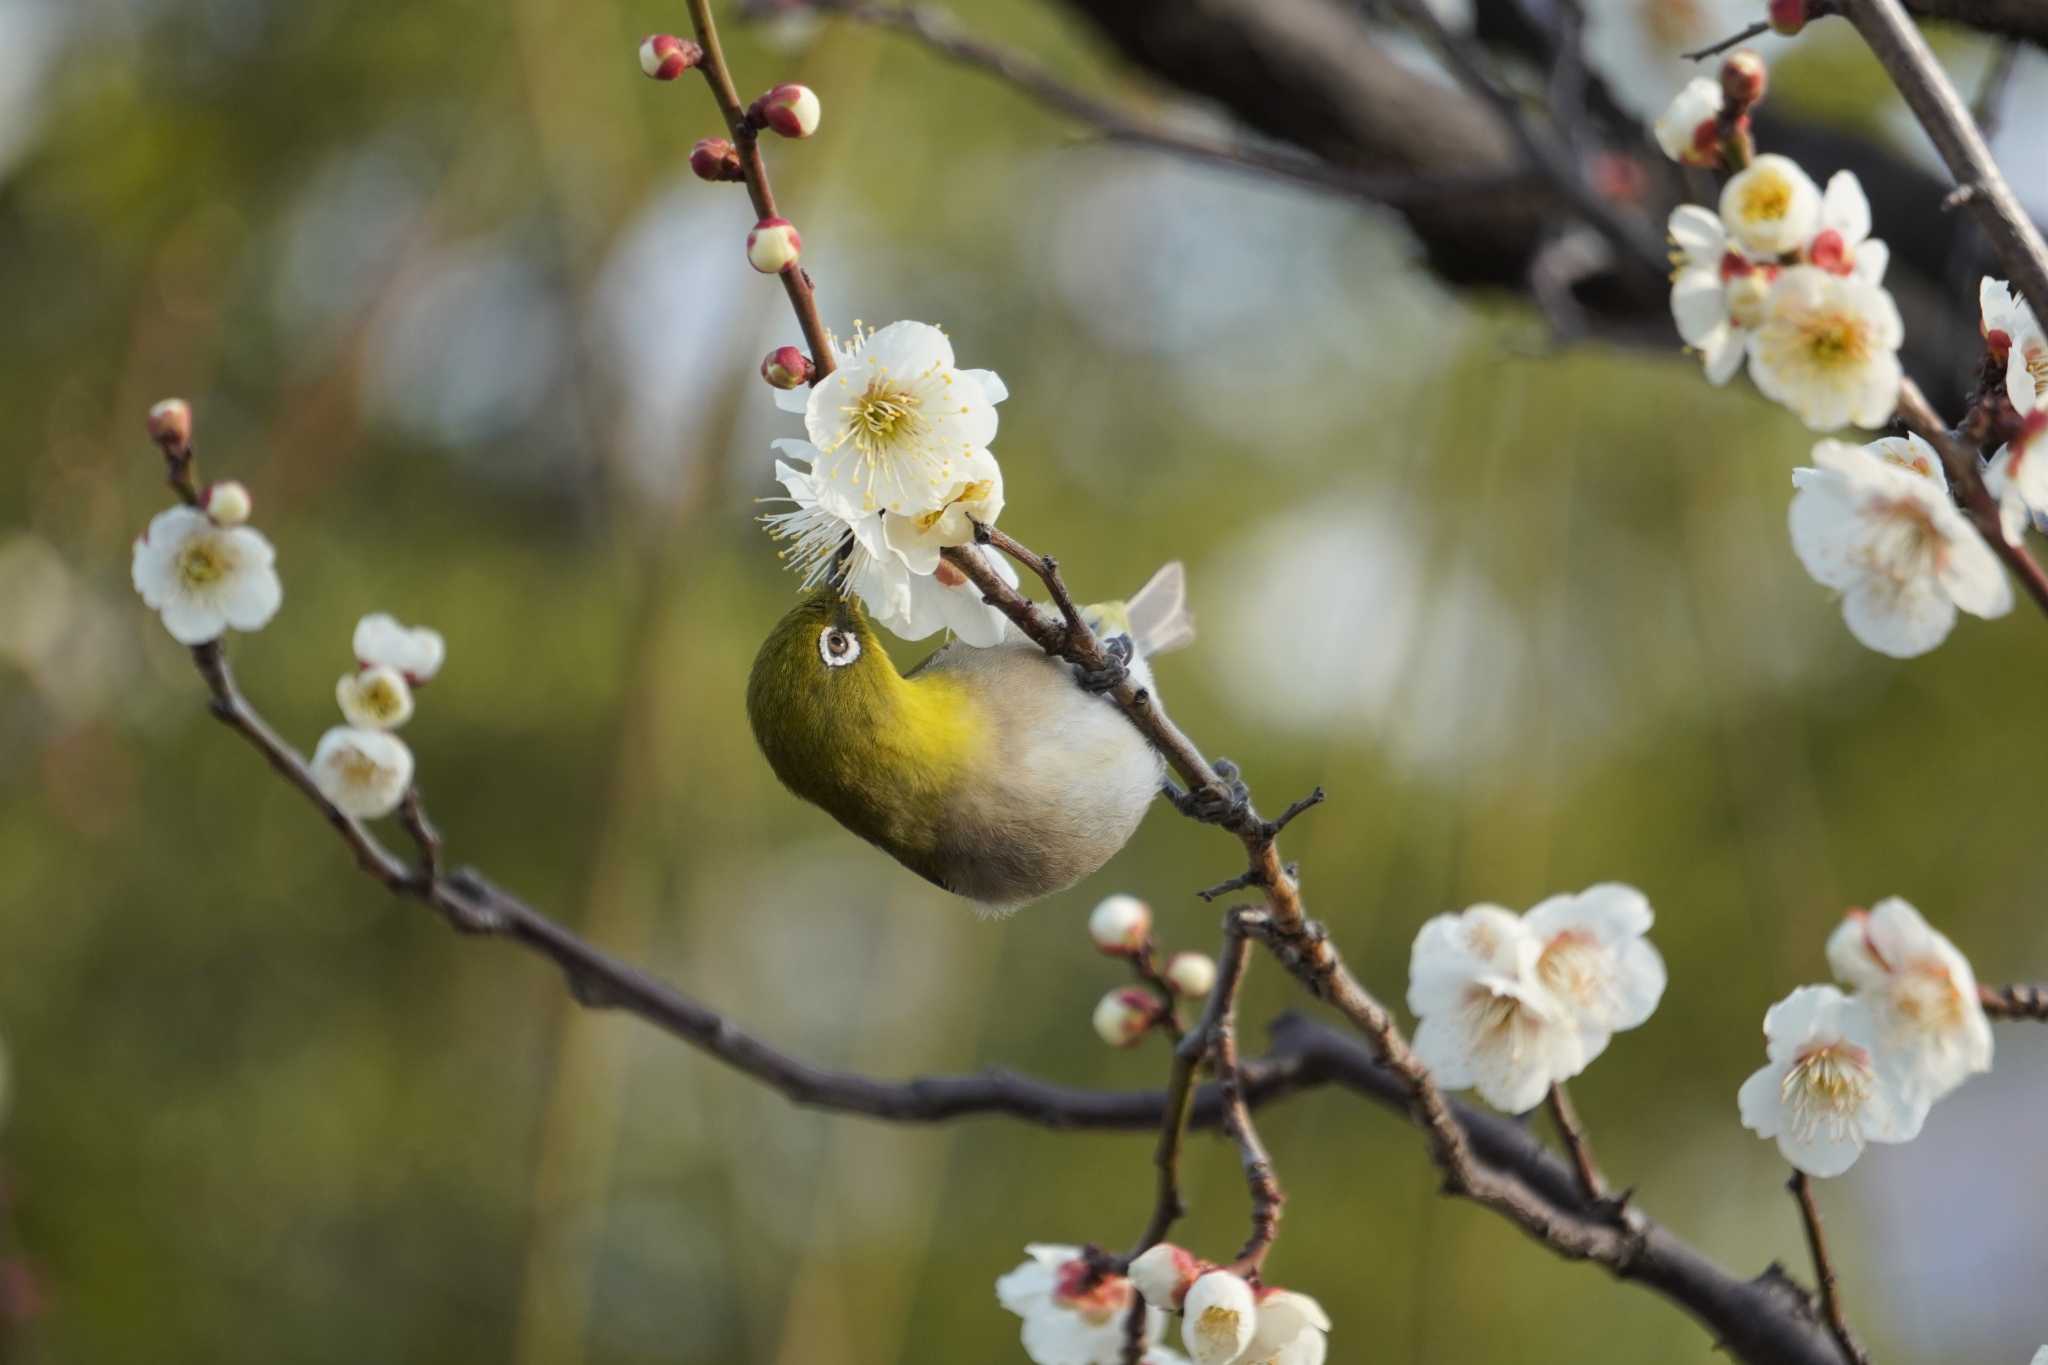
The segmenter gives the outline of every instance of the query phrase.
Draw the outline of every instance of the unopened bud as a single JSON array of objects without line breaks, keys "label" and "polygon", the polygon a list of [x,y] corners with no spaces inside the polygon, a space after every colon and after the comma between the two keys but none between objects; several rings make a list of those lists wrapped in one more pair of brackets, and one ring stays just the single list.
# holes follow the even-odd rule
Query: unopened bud
[{"label": "unopened bud", "polygon": [[1092,1021],[1096,1032],[1108,1044],[1115,1047],[1128,1047],[1142,1037],[1158,1019],[1160,1011],[1157,1000],[1148,992],[1132,986],[1111,991],[1100,1000],[1093,1013]]},{"label": "unopened bud", "polygon": [[1809,17],[1808,0],[1768,0],[1768,17],[1771,28],[1777,33],[1789,36],[1798,34],[1804,27]]},{"label": "unopened bud", "polygon": [[1754,51],[1743,49],[1729,54],[1724,60],[1720,70],[1720,85],[1728,106],[1737,114],[1745,112],[1763,99],[1768,85],[1767,67],[1763,59]]},{"label": "unopened bud", "polygon": [[795,264],[801,252],[801,237],[792,223],[779,217],[761,219],[747,236],[747,259],[754,269],[763,273],[776,274]]},{"label": "unopened bud", "polygon": [[1848,276],[1853,271],[1853,256],[1841,232],[1830,228],[1820,231],[1807,245],[1803,254],[1810,264],[1834,274]]},{"label": "unopened bud", "polygon": [[169,453],[182,454],[189,448],[192,440],[193,420],[189,404],[183,399],[172,398],[158,402],[148,411],[147,428],[151,439]]},{"label": "unopened bud", "polygon": [[1128,1269],[1128,1279],[1151,1307],[1168,1312],[1178,1312],[1188,1288],[1205,1268],[1204,1263],[1179,1246],[1164,1242],[1156,1244],[1132,1260]]},{"label": "unopened bud", "polygon": [[1113,955],[1123,955],[1138,951],[1149,937],[1152,921],[1151,911],[1145,902],[1131,895],[1117,894],[1103,899],[1091,912],[1088,923],[1090,937],[1101,951]]},{"label": "unopened bud", "polygon": [[1723,290],[1730,319],[1738,327],[1755,328],[1763,322],[1767,301],[1775,280],[1763,270],[1753,270],[1728,278]]},{"label": "unopened bud", "polygon": [[736,146],[726,139],[711,137],[699,140],[694,146],[690,155],[689,163],[694,174],[705,181],[738,181],[745,178]]},{"label": "unopened bud", "polygon": [[811,360],[797,347],[784,345],[769,353],[762,362],[761,373],[766,382],[777,389],[792,390],[808,383],[814,370]]},{"label": "unopened bud", "polygon": [[1214,960],[1204,953],[1186,951],[1175,954],[1170,960],[1164,974],[1170,985],[1180,994],[1193,997],[1208,995],[1214,988],[1217,977],[1217,966]]},{"label": "unopened bud", "polygon": [[247,521],[252,511],[252,499],[245,486],[237,481],[223,481],[208,486],[201,495],[201,506],[212,521],[223,527],[237,526]]},{"label": "unopened bud", "polygon": [[668,34],[655,34],[646,38],[639,50],[639,60],[644,73],[653,79],[667,81],[675,80],[702,60],[703,52],[697,43]]},{"label": "unopened bud", "polygon": [[794,138],[810,137],[817,130],[821,114],[821,103],[814,91],[802,84],[786,83],[775,87],[755,101],[749,112],[755,121],[785,137]]}]

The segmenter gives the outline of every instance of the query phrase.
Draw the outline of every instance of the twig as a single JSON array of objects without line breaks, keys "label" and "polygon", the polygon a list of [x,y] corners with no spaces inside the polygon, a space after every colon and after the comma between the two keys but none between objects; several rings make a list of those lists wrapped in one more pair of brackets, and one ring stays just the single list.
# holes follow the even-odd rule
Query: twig
[{"label": "twig", "polygon": [[1597,1203],[1606,1199],[1606,1186],[1593,1157],[1589,1142],[1564,1085],[1560,1082],[1552,1085],[1547,1101],[1550,1115],[1577,1173],[1581,1190],[1589,1201]]},{"label": "twig", "polygon": [[398,812],[400,823],[414,842],[420,855],[419,879],[429,888],[438,880],[442,873],[442,842],[438,831],[426,814],[420,789],[415,784],[406,792]]},{"label": "twig", "polygon": [[1770,24],[1764,20],[1751,23],[1733,35],[1710,45],[1681,54],[1685,60],[1700,61],[1723,53],[1770,31]]},{"label": "twig", "polygon": [[1149,936],[1138,949],[1126,955],[1133,973],[1142,984],[1152,991],[1159,1001],[1159,1022],[1177,1046],[1184,1034],[1177,1009],[1178,993],[1158,965],[1156,944]]},{"label": "twig", "polygon": [[[1270,1158],[1260,1138],[1244,1098],[1236,1037],[1236,990],[1246,968],[1250,947],[1245,928],[1253,913],[1235,909],[1227,915],[1224,955],[1219,970],[1219,987],[1212,1000],[1210,1044],[1222,1093],[1224,1130],[1236,1142],[1249,1199],[1251,1228],[1249,1236],[1235,1257],[1232,1268],[1242,1275],[1256,1274],[1276,1238],[1284,1197]],[[1231,989],[1221,989],[1226,979]]]},{"label": "twig", "polygon": [[1997,1019],[2048,1021],[2048,985],[2034,984],[2017,984],[1994,986],[1979,984],[1979,997],[1986,1014]]},{"label": "twig", "polygon": [[1854,25],[1899,90],[1959,185],[1972,187],[1964,206],[1972,212],[2009,277],[2040,318],[2048,318],[2048,246],[2000,172],[1959,93],[1898,0],[1835,0],[1835,9]]},{"label": "twig", "polygon": [[1933,446],[1941,458],[1957,503],[1992,550],[2005,564],[2040,609],[2048,614],[2048,574],[2023,545],[2006,540],[1997,503],[1985,486],[1977,453],[1953,433],[1934,411],[1913,379],[1903,380],[1897,417],[1905,426]]},{"label": "twig", "polygon": [[1810,1178],[1805,1171],[1796,1170],[1786,1185],[1799,1207],[1818,1283],[1821,1312],[1845,1359],[1855,1365],[1868,1365],[1869,1357],[1855,1337],[1847,1321],[1839,1294],[1836,1274],[1827,1247],[1821,1218],[1813,1192]]}]

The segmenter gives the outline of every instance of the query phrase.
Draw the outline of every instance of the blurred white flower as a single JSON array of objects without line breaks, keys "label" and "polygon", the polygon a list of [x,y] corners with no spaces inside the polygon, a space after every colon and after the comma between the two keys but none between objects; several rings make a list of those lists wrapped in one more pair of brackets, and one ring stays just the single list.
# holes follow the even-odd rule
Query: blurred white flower
[{"label": "blurred white flower", "polygon": [[325,798],[344,814],[359,819],[375,819],[389,814],[399,806],[413,778],[414,760],[410,749],[395,735],[382,730],[335,726],[322,735],[310,763],[314,779]]},{"label": "blurred white flower", "polygon": [[1815,232],[1821,213],[1821,191],[1797,163],[1782,155],[1764,154],[1729,179],[1720,196],[1719,215],[1731,235],[1747,250],[1760,257],[1775,257],[1801,249]]},{"label": "blurred white flower", "polygon": [[1161,1016],[1160,1001],[1148,991],[1133,986],[1111,990],[1100,999],[1092,1014],[1092,1025],[1100,1038],[1112,1047],[1127,1047],[1142,1037]]},{"label": "blurred white flower", "polygon": [[993,371],[955,369],[953,347],[939,327],[904,320],[833,344],[839,367],[808,390],[776,391],[776,402],[786,410],[803,412],[808,439],[820,452],[815,467],[822,500],[848,518],[880,510],[917,518],[945,507],[951,494],[969,475],[969,459],[992,443],[998,426],[994,407],[1008,392]]},{"label": "blurred white flower", "polygon": [[253,509],[252,500],[245,485],[238,481],[228,480],[209,485],[201,494],[202,509],[216,525],[227,527],[239,526],[247,521]]},{"label": "blurred white flower", "polygon": [[1938,452],[1918,435],[1909,433],[1904,435],[1882,437],[1864,446],[1864,450],[1886,463],[1928,479],[1945,494],[1948,488],[1947,476]]},{"label": "blurred white flower", "polygon": [[218,638],[227,628],[254,632],[268,623],[282,603],[282,586],[274,567],[274,550],[265,537],[247,526],[219,527],[198,509],[177,505],[158,514],[134,547],[131,568],[133,584],[147,605],[158,611],[168,632],[181,644],[196,645]]},{"label": "blurred white flower", "polygon": [[1160,1242],[1149,1248],[1131,1261],[1128,1273],[1132,1283],[1154,1308],[1179,1313],[1185,1293],[1202,1270],[1202,1264],[1193,1255],[1175,1244]]},{"label": "blurred white flower", "polygon": [[2002,534],[2009,543],[2018,544],[2031,516],[2035,524],[2048,526],[2048,470],[2048,452],[2039,451],[2044,434],[2048,434],[2048,406],[2028,413],[2018,434],[1994,454],[1985,471],[1986,488],[1999,499]]},{"label": "blurred white flower", "polygon": [[1216,961],[1207,954],[1193,951],[1184,951],[1173,954],[1165,969],[1164,975],[1174,990],[1183,995],[1194,997],[1207,996],[1214,988],[1218,974]]},{"label": "blurred white flower", "polygon": [[1253,1292],[1246,1280],[1229,1271],[1218,1269],[1202,1275],[1189,1287],[1183,1301],[1182,1342],[1195,1365],[1229,1365],[1243,1356],[1256,1330],[1258,1313]]},{"label": "blurred white flower", "polygon": [[1881,240],[1869,237],[1872,221],[1869,203],[1857,177],[1846,169],[1831,177],[1822,197],[1818,230],[1800,251],[1804,261],[1837,275],[1851,276],[1875,285],[1881,283],[1889,262],[1889,247]]},{"label": "blurred white flower", "polygon": [[[1021,1338],[1027,1357],[1038,1365],[1119,1365],[1124,1339],[1122,1322],[1134,1292],[1130,1280],[1117,1276],[1093,1277],[1078,1247],[1035,1244],[1026,1247],[1028,1259],[995,1282],[996,1294],[1002,1306],[1023,1319]],[[1147,1307],[1147,1334],[1156,1339],[1165,1321],[1159,1309]],[[1165,1365],[1171,1355],[1147,1357]]]},{"label": "blurred white flower", "polygon": [[1754,0],[1589,0],[1584,6],[1584,58],[1623,107],[1647,120],[1665,106],[1672,90],[1699,72],[1699,64],[1684,60],[1682,54],[1731,36],[1757,15]]},{"label": "blurred white flower", "polygon": [[1669,158],[1680,163],[1707,166],[1715,164],[1719,156],[1717,131],[1719,117],[1726,103],[1719,81],[1703,77],[1696,77],[1687,83],[1653,124],[1653,133],[1660,147]]},{"label": "blurred white flower", "polygon": [[1521,918],[1497,906],[1482,905],[1430,919],[1419,933],[1412,948],[1408,1005],[1420,1021],[1413,1038],[1414,1052],[1446,1089],[1475,1088],[1491,1105],[1519,1114],[1537,1105],[1553,1083],[1577,1074],[1586,1064],[1583,1034],[1571,1012],[1536,975],[1544,945]]},{"label": "blurred white flower", "polygon": [[1986,277],[1980,281],[1981,329],[1992,356],[2004,359],[2007,395],[2022,417],[2048,402],[2048,339],[2030,307],[2006,282]]},{"label": "blurred white flower", "polygon": [[405,627],[388,613],[373,613],[360,619],[353,634],[352,645],[354,656],[364,667],[387,666],[401,673],[414,687],[428,682],[438,673],[445,659],[445,641],[439,632],[427,627]]},{"label": "blurred white flower", "polygon": [[1927,1113],[1927,1101],[1910,1098],[1901,1078],[1880,1056],[1877,1025],[1868,1006],[1827,985],[1801,987],[1767,1011],[1764,1024],[1768,1062],[1743,1084],[1737,1097],[1742,1123],[1763,1138],[1775,1138],[1782,1156],[1798,1169],[1814,1176],[1831,1177],[1848,1170],[1868,1142],[1897,1143],[1916,1137]]},{"label": "blurred white flower", "polygon": [[1813,431],[1828,431],[1850,424],[1873,428],[1885,425],[1895,410],[1902,372],[1896,352],[1903,339],[1903,322],[1889,293],[1863,279],[1835,275],[1812,265],[1786,269],[1768,294],[1763,319],[1748,338],[1751,377],[1761,392],[1792,410]]},{"label": "blurred white flower", "polygon": [[1879,1047],[1898,1064],[1907,1086],[1930,1103],[1945,1096],[1970,1075],[1990,1071],[1993,1052],[1992,1031],[1978,995],[1976,979],[1967,959],[1906,900],[1889,897],[1867,912],[1853,909],[1827,941],[1827,956],[1835,975],[1869,1006],[1877,1026]]},{"label": "blurred white flower", "polygon": [[1814,580],[1843,594],[1843,615],[1852,634],[1869,648],[1896,658],[1914,657],[1938,646],[1952,629],[1958,608],[1986,618],[2004,615],[2012,606],[2011,589],[1993,552],[1934,480],[1894,464],[1868,450],[1833,441],[1821,441],[1812,450],[1816,467],[1796,469],[1789,521],[1793,549]]},{"label": "blurred white flower", "polygon": [[1762,320],[1766,298],[1780,270],[1775,264],[1756,262],[1729,239],[1716,213],[1696,205],[1684,205],[1673,211],[1668,222],[1668,233],[1676,253],[1670,304],[1682,340],[1701,355],[1709,383],[1725,385],[1742,364],[1750,329]]},{"label": "blurred white flower", "polygon": [[344,717],[351,726],[375,731],[400,728],[414,713],[413,695],[403,673],[387,664],[380,664],[341,676],[336,687],[337,702]]},{"label": "blurred white flower", "polygon": [[1150,907],[1136,896],[1118,893],[1104,898],[1091,911],[1088,922],[1088,933],[1098,949],[1111,954],[1122,954],[1134,951],[1149,938],[1152,921]]},{"label": "blurred white flower", "polygon": [[1654,917],[1645,895],[1631,886],[1600,884],[1578,894],[1550,897],[1527,912],[1522,921],[1541,946],[1534,975],[1564,1006],[1579,1028],[1584,1054],[1581,1065],[1588,1065],[1604,1051],[1613,1033],[1642,1025],[1653,1013],[1666,986],[1666,970],[1660,955],[1645,939]]},{"label": "blurred white flower", "polygon": [[1264,1288],[1257,1295],[1257,1325],[1251,1340],[1235,1365],[1323,1365],[1327,1352],[1327,1335],[1332,1323],[1320,1304],[1310,1296],[1286,1289]]}]

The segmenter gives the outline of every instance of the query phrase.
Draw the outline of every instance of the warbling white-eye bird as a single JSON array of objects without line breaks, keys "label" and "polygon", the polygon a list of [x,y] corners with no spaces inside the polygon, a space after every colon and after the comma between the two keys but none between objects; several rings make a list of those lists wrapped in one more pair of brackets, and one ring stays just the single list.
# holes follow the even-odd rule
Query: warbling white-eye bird
[{"label": "warbling white-eye bird", "polygon": [[[955,640],[900,674],[857,601],[829,582],[814,590],[776,625],[757,655],[748,686],[748,711],[758,744],[782,783],[921,876],[999,913],[1070,886],[1100,867],[1127,842],[1163,785],[1161,757],[1109,699],[1087,686],[1075,666],[1051,657],[1013,628],[998,645],[980,649]],[[1167,564],[1130,600],[1087,607],[1089,625],[1127,654],[1132,681],[1157,695],[1146,660],[1194,639],[1181,564]]]}]

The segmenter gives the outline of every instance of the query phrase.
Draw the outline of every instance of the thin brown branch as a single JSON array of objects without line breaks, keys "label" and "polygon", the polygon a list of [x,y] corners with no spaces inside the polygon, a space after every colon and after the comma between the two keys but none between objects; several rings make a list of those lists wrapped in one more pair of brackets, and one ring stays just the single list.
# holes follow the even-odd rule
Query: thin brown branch
[{"label": "thin brown branch", "polygon": [[1138,949],[1126,955],[1134,976],[1157,997],[1159,1004],[1159,1025],[1164,1028],[1177,1047],[1185,1032],[1181,1024],[1177,1007],[1178,993],[1159,966],[1156,944],[1149,936]]},{"label": "thin brown branch", "polygon": [[1948,427],[1936,413],[1914,381],[1909,378],[1902,382],[1897,419],[1935,448],[1942,460],[1954,497],[1986,543],[2015,576],[2027,594],[2044,613],[2048,613],[2048,573],[2023,545],[2006,540],[1997,502],[1986,488],[1977,451]]},{"label": "thin brown branch", "polygon": [[1799,1208],[1818,1283],[1821,1312],[1844,1358],[1853,1365],[1868,1365],[1869,1358],[1855,1336],[1846,1318],[1839,1292],[1836,1273],[1828,1250],[1822,1222],[1807,1172],[1796,1170],[1786,1184]]},{"label": "thin brown branch", "polygon": [[1549,1113],[1577,1173],[1581,1191],[1590,1202],[1598,1203],[1606,1199],[1606,1187],[1593,1156],[1589,1141],[1563,1083],[1555,1083],[1551,1088],[1547,1102]]},{"label": "thin brown branch", "polygon": [[399,821],[415,844],[421,861],[417,877],[430,886],[442,876],[442,841],[438,831],[426,814],[420,789],[414,784],[405,794],[398,812]]},{"label": "thin brown branch", "polygon": [[2006,1020],[2031,1020],[2048,1022],[2048,985],[2016,983],[2003,986],[1979,985],[1979,997],[1986,1014],[1994,1018]]},{"label": "thin brown branch", "polygon": [[1908,103],[1961,189],[1970,191],[1964,202],[1990,242],[2009,279],[2032,307],[2036,317],[2048,319],[2048,245],[2006,182],[1964,102],[1899,0],[1835,0],[1835,9],[1855,26]]},{"label": "thin brown branch", "polygon": [[[1250,1234],[1233,1261],[1233,1268],[1241,1275],[1256,1274],[1274,1243],[1285,1198],[1270,1158],[1257,1131],[1245,1098],[1236,1034],[1236,991],[1247,965],[1250,948],[1245,926],[1256,912],[1232,910],[1227,917],[1224,955],[1219,968],[1219,989],[1214,997],[1209,1041],[1222,1094],[1224,1131],[1237,1143],[1250,1206]],[[1227,994],[1220,987],[1225,978],[1232,984]]]}]

